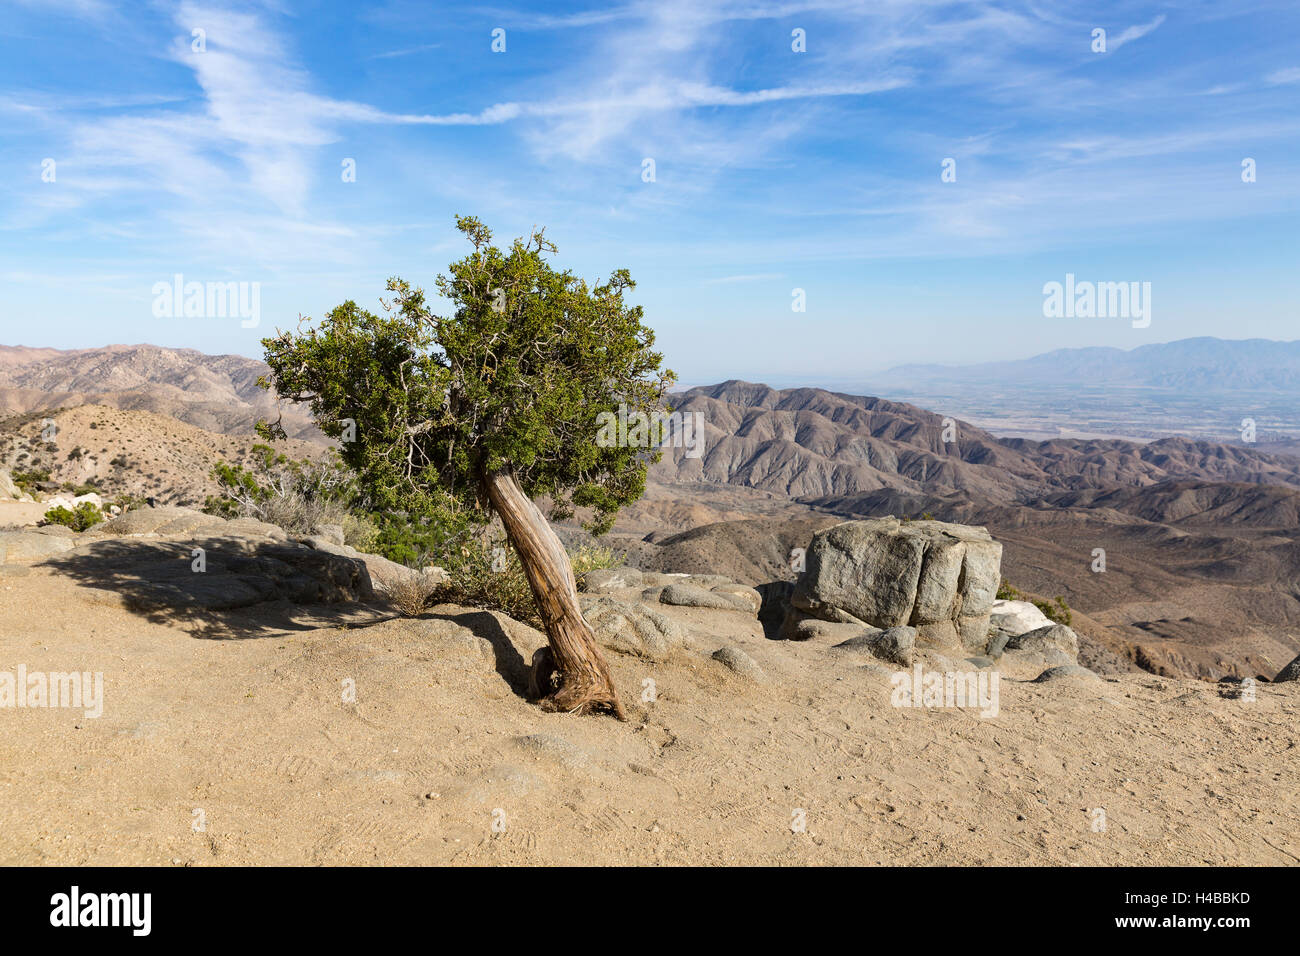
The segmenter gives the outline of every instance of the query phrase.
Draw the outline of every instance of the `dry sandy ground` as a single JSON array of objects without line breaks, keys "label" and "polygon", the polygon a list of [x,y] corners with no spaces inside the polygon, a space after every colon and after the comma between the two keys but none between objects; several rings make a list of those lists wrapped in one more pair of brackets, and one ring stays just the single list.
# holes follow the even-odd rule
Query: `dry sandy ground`
[{"label": "dry sandy ground", "polygon": [[[507,618],[444,606],[413,622],[355,609],[342,627],[300,608],[273,608],[261,617],[162,623],[121,607],[112,593],[82,587],[39,567],[0,574],[0,670],[104,672],[104,714],[96,719],[68,709],[0,709],[0,864],[228,864],[1295,864],[1300,858],[1300,763],[1297,748],[1300,685],[1259,685],[1255,702],[1221,698],[1213,685],[1138,675],[1107,682],[1002,680],[999,716],[982,720],[971,710],[895,709],[887,669],[822,645],[769,642],[751,617],[736,611],[667,609],[692,629],[694,647],[663,665],[609,653],[631,720],[545,714],[522,698],[523,663],[543,638]],[[744,680],[707,655],[724,643],[743,647],[767,672],[765,684]],[[215,624],[258,637],[210,639]],[[646,678],[655,681],[657,701],[640,703]],[[345,680],[355,682],[355,703],[344,701]],[[1105,832],[1095,832],[1096,808],[1105,810]]]}]

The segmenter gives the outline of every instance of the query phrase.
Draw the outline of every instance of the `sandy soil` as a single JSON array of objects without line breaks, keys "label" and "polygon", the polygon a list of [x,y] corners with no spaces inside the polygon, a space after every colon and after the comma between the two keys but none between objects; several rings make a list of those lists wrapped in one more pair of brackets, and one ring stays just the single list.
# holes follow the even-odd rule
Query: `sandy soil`
[{"label": "sandy soil", "polygon": [[[409,621],[374,611],[276,607],[189,622],[140,615],[115,598],[35,566],[0,573],[0,671],[100,671],[105,676],[104,713],[97,719],[69,709],[0,709],[0,863],[9,864],[883,864],[1293,864],[1300,861],[1299,685],[1259,685],[1255,702],[1222,698],[1214,685],[1142,675],[1036,683],[1004,673],[997,718],[980,719],[973,710],[893,708],[888,667],[822,645],[769,642],[752,616],[735,611],[665,609],[692,630],[692,647],[665,664],[608,652],[631,721],[546,714],[524,699],[524,664],[543,637],[509,619],[448,605]],[[723,644],[741,647],[767,672],[762,684],[742,678],[708,656]],[[657,700],[641,702],[644,680],[654,680]],[[346,680],[355,682],[355,702],[344,701]]]}]

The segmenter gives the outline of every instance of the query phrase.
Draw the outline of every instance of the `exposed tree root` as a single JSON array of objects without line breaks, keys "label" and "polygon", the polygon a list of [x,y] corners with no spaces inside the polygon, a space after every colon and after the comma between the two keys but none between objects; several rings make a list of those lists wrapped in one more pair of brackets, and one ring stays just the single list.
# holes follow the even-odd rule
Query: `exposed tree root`
[{"label": "exposed tree root", "polygon": [[620,720],[627,720],[626,715],[608,673],[591,678],[584,675],[565,675],[556,669],[551,649],[545,646],[537,650],[533,657],[529,683],[530,695],[539,700],[540,707],[545,711],[583,714],[609,714]]}]

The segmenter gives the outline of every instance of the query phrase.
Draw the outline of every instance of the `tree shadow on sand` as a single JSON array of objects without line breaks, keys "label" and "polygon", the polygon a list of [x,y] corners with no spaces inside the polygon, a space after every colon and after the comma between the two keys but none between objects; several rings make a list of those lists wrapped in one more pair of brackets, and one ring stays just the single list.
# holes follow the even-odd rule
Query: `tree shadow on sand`
[{"label": "tree shadow on sand", "polygon": [[101,590],[104,604],[119,607],[152,623],[180,629],[195,638],[224,640],[279,636],[286,633],[340,625],[363,626],[390,619],[395,615],[376,600],[367,571],[361,562],[283,542],[231,536],[197,537],[189,541],[106,537],[45,560],[41,565],[69,578],[82,587]]},{"label": "tree shadow on sand", "polygon": [[494,667],[515,694],[523,699],[529,699],[529,679],[531,668],[512,639],[495,616],[487,611],[477,610],[454,610],[444,605],[421,617],[425,619],[449,621],[488,641],[491,645],[494,653]]},{"label": "tree shadow on sand", "polygon": [[[364,562],[279,541],[228,536],[196,537],[190,541],[134,538],[102,538],[43,561],[41,565],[91,590],[88,600],[119,608],[154,624],[178,629],[197,639],[239,641],[340,626],[363,627],[396,619],[399,615],[375,594]],[[530,666],[509,633],[492,613],[442,604],[413,621],[447,621],[489,642],[493,650],[495,668],[515,695],[528,700]]]}]

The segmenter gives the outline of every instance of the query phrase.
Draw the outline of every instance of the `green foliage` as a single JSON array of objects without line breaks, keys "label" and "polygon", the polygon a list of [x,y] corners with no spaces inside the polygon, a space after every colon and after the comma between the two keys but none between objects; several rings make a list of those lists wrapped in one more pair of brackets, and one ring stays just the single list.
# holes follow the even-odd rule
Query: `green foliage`
[{"label": "green foliage", "polygon": [[[625,305],[624,294],[635,286],[626,270],[615,271],[607,281],[593,285],[547,263],[556,248],[539,231],[503,251],[492,245],[490,232],[475,218],[458,217],[457,224],[474,249],[437,279],[437,290],[453,306],[450,315],[435,315],[426,304],[424,291],[398,278],[389,279],[383,315],[375,315],[350,300],[337,307],[316,327],[263,339],[272,384],[286,400],[308,404],[321,430],[342,442],[342,458],[357,474],[367,509],[381,515],[405,513],[416,528],[409,543],[386,521],[379,534],[392,547],[446,546],[460,531],[454,520],[442,543],[424,541],[422,527],[450,514],[480,525],[486,523],[485,474],[511,470],[528,496],[549,496],[555,517],[569,516],[575,507],[592,508],[591,530],[607,531],[618,508],[643,494],[647,465],[658,456],[646,449],[602,446],[595,441],[601,412],[657,412],[674,375],[659,368],[663,357],[652,350],[653,332],[641,324],[642,308]],[[283,435],[277,424],[260,426],[262,436]]]},{"label": "green foliage", "polygon": [[[451,580],[435,589],[433,600],[502,611],[511,617],[540,629],[544,627],[520,559],[505,537],[485,531],[466,539],[444,556],[440,564],[450,575]],[[611,549],[584,545],[567,552],[576,577],[590,570],[615,566],[623,559]]]},{"label": "green foliage", "polygon": [[11,474],[11,479],[21,492],[32,495],[36,492],[38,483],[49,481],[52,473],[48,470],[33,469],[24,471],[16,471]]},{"label": "green foliage", "polygon": [[545,627],[518,555],[505,538],[485,532],[465,540],[444,556],[442,566],[449,572],[450,580],[437,588],[433,596],[435,601],[461,604],[491,610],[499,610],[511,617],[541,629]]},{"label": "green foliage", "polygon": [[212,476],[220,488],[220,494],[207,497],[203,511],[226,518],[251,517],[277,525],[292,533],[313,534],[319,524],[341,524],[357,494],[354,480],[337,455],[321,460],[293,460],[268,445],[258,444],[251,448],[252,461],[248,467],[220,461],[213,467]]},{"label": "green foliage", "polygon": [[121,512],[133,511],[146,506],[147,502],[145,497],[131,493],[121,493],[106,503],[111,506],[117,506]]},{"label": "green foliage", "polygon": [[1020,600],[1022,596],[1018,590],[1009,584],[1007,580],[1003,578],[995,597],[1000,600]]},{"label": "green foliage", "polygon": [[1050,619],[1058,624],[1069,625],[1073,619],[1070,609],[1062,596],[1058,595],[1053,601],[1041,600],[1035,600],[1031,602]]},{"label": "green foliage", "polygon": [[344,544],[366,553],[376,553],[377,541],[379,530],[377,522],[368,515],[349,512],[343,516],[341,524],[344,534]]},{"label": "green foliage", "polygon": [[606,547],[599,547],[589,544],[584,544],[568,551],[571,565],[576,579],[580,579],[582,575],[592,570],[604,569],[620,565],[624,559],[626,555],[617,553],[613,549]]},{"label": "green foliage", "polygon": [[460,548],[468,543],[481,528],[475,514],[457,506],[454,501],[442,496],[429,501],[422,512],[375,513],[371,517],[376,530],[373,541],[374,552],[409,567],[418,568],[434,564],[446,567]]},{"label": "green foliage", "polygon": [[90,502],[81,502],[72,511],[63,506],[58,506],[47,511],[43,519],[44,524],[56,524],[66,526],[77,532],[83,531],[104,520],[104,516],[98,507]]}]

